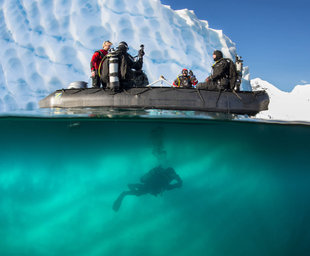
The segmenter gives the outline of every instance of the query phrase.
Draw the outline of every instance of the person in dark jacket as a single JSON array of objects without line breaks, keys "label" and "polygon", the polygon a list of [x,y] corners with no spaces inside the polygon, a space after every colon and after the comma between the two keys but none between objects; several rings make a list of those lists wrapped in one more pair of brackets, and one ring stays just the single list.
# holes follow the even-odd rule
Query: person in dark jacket
[{"label": "person in dark jacket", "polygon": [[[135,72],[142,72],[143,61],[144,51],[142,46],[139,51],[137,60],[133,57],[127,52],[129,48],[126,42],[123,41],[119,43],[116,51],[112,53],[114,56],[118,56],[118,75],[121,88],[131,88],[134,84]],[[101,80],[106,83],[110,82],[109,81],[109,58],[105,58],[102,64],[103,66],[101,76]]]},{"label": "person in dark jacket", "polygon": [[223,57],[222,51],[216,50],[213,53],[213,58],[215,62],[212,67],[212,75],[206,78],[205,82],[199,83],[197,84],[196,88],[200,89],[215,90],[222,90],[229,89],[229,63]]},{"label": "person in dark jacket", "polygon": [[182,187],[182,180],[178,174],[176,173],[174,169],[170,167],[168,168],[163,168],[159,166],[152,169],[141,177],[140,180],[141,183],[133,184],[128,184],[129,190],[121,193],[116,200],[113,205],[113,210],[118,211],[125,196],[130,195],[139,196],[149,194],[156,196],[163,193],[165,191],[174,189]]},{"label": "person in dark jacket", "polygon": [[196,78],[191,70],[190,69],[189,73],[187,69],[183,69],[181,73],[173,83],[173,86],[177,87],[190,88],[197,84],[198,82]]},{"label": "person in dark jacket", "polygon": [[[100,63],[104,57],[105,56],[107,55],[109,50],[112,45],[113,44],[109,41],[105,41],[102,46],[102,49],[99,50],[94,53],[91,60],[90,67],[91,65],[91,69],[92,87],[95,88],[100,88],[100,79],[98,71]],[[103,86],[104,87],[105,87],[104,83]]]}]

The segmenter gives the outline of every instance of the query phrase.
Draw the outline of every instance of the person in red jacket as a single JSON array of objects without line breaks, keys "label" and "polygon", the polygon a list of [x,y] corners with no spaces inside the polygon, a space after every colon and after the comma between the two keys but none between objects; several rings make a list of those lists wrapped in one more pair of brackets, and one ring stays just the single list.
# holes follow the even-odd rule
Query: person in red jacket
[{"label": "person in red jacket", "polygon": [[[92,87],[95,88],[100,88],[100,84],[101,84],[99,75],[98,71],[100,63],[104,56],[107,55],[110,48],[112,44],[110,41],[105,41],[102,46],[102,49],[99,50],[94,53],[91,60],[90,67],[91,65],[91,69]],[[104,84],[103,87],[105,87]]]},{"label": "person in red jacket", "polygon": [[192,86],[197,84],[198,82],[196,78],[191,70],[190,69],[189,73],[187,69],[183,69],[182,72],[173,83],[173,86],[178,87],[188,88],[192,88]]}]

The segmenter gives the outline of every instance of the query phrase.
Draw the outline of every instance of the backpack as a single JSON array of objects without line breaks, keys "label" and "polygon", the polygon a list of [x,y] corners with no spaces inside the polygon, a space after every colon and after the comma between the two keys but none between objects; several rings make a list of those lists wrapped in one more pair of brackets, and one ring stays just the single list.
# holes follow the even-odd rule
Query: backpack
[{"label": "backpack", "polygon": [[235,63],[230,59],[229,58],[225,58],[226,62],[228,63],[229,75],[228,77],[229,81],[229,88],[232,90],[234,90],[238,75]]},{"label": "backpack", "polygon": [[131,74],[129,64],[128,66],[128,61],[125,55],[120,53],[119,56],[119,76],[121,80],[125,80],[131,78],[130,75]]}]

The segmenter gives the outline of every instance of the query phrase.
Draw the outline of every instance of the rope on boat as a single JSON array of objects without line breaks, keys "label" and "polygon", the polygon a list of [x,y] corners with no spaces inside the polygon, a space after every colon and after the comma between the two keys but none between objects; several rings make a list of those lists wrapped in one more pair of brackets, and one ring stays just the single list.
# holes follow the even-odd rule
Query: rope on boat
[{"label": "rope on boat", "polygon": [[205,102],[201,94],[200,89],[197,88],[197,91],[200,98],[203,103],[204,106],[205,104]]},{"label": "rope on boat", "polygon": [[215,107],[217,107],[217,104],[221,95],[222,91],[223,90],[219,90],[219,91],[216,102]]},{"label": "rope on boat", "polygon": [[146,85],[146,87],[150,87],[155,84],[160,82],[161,84],[161,88],[163,85],[163,83],[165,83],[169,85],[171,87],[173,87],[172,83],[168,82],[165,77],[161,75],[159,79],[155,81],[150,84]]},{"label": "rope on boat", "polygon": [[242,98],[237,94],[235,90],[232,90],[233,94],[237,96],[237,97],[242,103]]}]

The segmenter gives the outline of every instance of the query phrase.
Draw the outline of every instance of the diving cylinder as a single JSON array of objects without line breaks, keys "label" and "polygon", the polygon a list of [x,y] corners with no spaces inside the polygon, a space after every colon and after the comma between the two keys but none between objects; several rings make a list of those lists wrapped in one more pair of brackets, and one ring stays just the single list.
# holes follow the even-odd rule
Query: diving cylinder
[{"label": "diving cylinder", "polygon": [[118,90],[120,86],[118,72],[119,63],[117,54],[111,53],[109,57],[109,80],[108,87],[113,90]]},{"label": "diving cylinder", "polygon": [[242,73],[243,65],[243,60],[241,60],[241,57],[237,56],[236,61],[235,65],[236,63],[236,69],[239,74],[239,72]]},{"label": "diving cylinder", "polygon": [[243,65],[243,61],[241,56],[236,55],[236,60],[235,64],[237,73],[237,79],[235,84],[235,88],[233,88],[237,91],[240,91],[240,86],[242,82],[242,77]]}]

